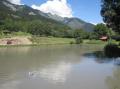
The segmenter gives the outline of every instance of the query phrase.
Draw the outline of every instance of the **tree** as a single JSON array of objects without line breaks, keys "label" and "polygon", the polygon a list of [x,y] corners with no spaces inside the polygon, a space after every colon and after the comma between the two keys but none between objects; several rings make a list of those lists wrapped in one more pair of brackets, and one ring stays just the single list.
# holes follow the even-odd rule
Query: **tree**
[{"label": "tree", "polygon": [[79,38],[86,39],[88,36],[87,32],[81,29],[78,29],[74,30],[74,38]]},{"label": "tree", "polygon": [[113,30],[120,33],[120,0],[102,0],[102,4],[101,7],[102,5],[101,14],[102,16],[105,23],[106,23],[109,28],[113,28],[111,29]]},{"label": "tree", "polygon": [[109,29],[105,24],[99,23],[101,24],[97,24],[94,29],[94,34],[97,39],[101,37],[102,36],[108,36],[109,34]]}]

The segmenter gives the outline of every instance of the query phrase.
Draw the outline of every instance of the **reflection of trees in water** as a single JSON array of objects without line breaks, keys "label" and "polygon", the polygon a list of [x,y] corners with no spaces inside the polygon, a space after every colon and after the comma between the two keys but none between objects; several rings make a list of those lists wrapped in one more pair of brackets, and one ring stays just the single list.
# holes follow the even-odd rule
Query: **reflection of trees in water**
[{"label": "reflection of trees in water", "polygon": [[103,51],[96,51],[95,53],[94,51],[95,58],[96,56],[96,60],[94,60],[98,63],[108,63],[114,60],[115,59],[107,57]]},{"label": "reflection of trees in water", "polygon": [[106,56],[103,51],[95,51],[93,52],[84,54],[85,57],[93,58],[97,63],[108,63],[112,61],[114,59],[110,58],[106,57]]},{"label": "reflection of trees in water", "polygon": [[110,76],[106,78],[108,79],[106,81],[108,85],[109,89],[120,89],[120,67],[119,66],[114,70],[113,75],[114,76]]},{"label": "reflection of trees in water", "polygon": [[[120,58],[109,58],[109,57],[105,55],[103,51],[94,51],[96,52],[88,53],[84,54],[85,57],[91,57],[98,63],[107,63],[111,62],[115,64],[116,65],[120,65]],[[120,89],[120,66],[116,66],[118,67],[114,70],[113,75],[114,76],[111,76],[107,77],[107,81],[106,79],[109,88],[107,89]]]},{"label": "reflection of trees in water", "polygon": [[120,65],[120,58],[119,57],[117,58],[111,57],[113,58],[108,57],[103,51],[96,51],[89,53],[85,53],[84,56],[87,57],[92,58],[98,63],[107,63],[112,62],[116,65]]},{"label": "reflection of trees in water", "polygon": [[105,46],[104,51],[105,55],[110,58],[115,58],[120,57],[120,47],[119,49],[118,45],[113,44],[109,44]]}]

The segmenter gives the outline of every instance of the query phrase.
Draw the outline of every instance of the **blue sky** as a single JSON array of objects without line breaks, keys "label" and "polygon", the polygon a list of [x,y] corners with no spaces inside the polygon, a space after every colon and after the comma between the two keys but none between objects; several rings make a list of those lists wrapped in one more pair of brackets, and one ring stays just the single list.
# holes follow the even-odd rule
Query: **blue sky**
[{"label": "blue sky", "polygon": [[[71,7],[73,12],[73,16],[80,18],[83,20],[88,21],[86,22],[96,23],[94,24],[98,23],[101,23],[102,21],[102,17],[100,15],[100,8],[101,10],[100,4],[100,0],[68,0],[68,4],[69,3]],[[33,4],[36,5],[40,5],[46,2],[48,0],[22,0],[21,2],[24,4],[28,4],[26,5],[32,6]]]}]

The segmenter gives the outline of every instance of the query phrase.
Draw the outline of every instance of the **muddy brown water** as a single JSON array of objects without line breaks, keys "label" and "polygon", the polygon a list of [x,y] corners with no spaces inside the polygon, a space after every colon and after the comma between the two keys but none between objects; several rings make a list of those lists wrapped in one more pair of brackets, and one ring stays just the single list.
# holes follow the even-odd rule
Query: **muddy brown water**
[{"label": "muddy brown water", "polygon": [[82,46],[78,45],[48,45],[50,46],[45,45],[47,46],[29,47],[8,47],[0,48],[0,89],[120,89],[120,66],[116,65],[113,61],[114,59],[112,60],[95,54],[95,52],[103,50],[102,49],[102,47],[98,45],[86,45]]}]

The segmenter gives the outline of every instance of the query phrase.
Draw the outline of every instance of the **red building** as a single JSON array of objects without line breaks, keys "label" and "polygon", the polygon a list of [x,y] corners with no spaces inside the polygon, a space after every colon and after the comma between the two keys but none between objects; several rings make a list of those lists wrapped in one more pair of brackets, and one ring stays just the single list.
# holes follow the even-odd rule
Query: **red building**
[{"label": "red building", "polygon": [[108,39],[108,37],[106,36],[102,36],[100,39],[100,40],[105,41],[109,40]]}]

